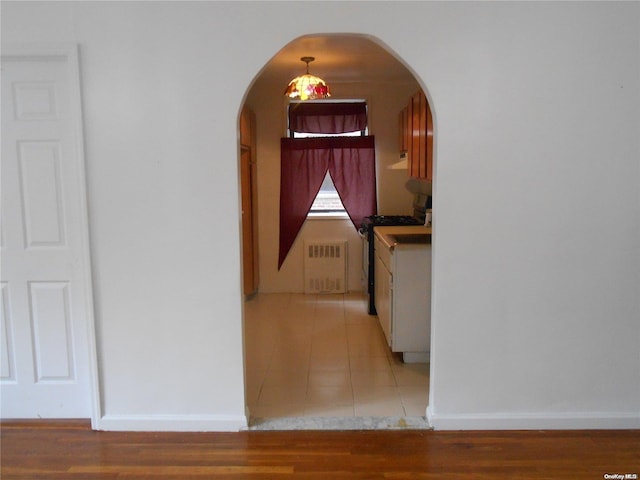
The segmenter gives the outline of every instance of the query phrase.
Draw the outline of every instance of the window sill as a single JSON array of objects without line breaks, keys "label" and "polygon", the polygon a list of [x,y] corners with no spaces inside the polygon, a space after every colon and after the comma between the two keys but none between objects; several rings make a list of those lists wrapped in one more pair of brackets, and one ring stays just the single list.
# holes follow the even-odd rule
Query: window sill
[{"label": "window sill", "polygon": [[309,212],[307,216],[307,220],[349,220],[349,215],[345,212],[320,213]]}]

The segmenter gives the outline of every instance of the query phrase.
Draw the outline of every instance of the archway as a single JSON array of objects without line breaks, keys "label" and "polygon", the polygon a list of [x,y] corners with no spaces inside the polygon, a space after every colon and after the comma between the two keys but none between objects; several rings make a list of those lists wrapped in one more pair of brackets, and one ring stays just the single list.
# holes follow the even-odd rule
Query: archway
[{"label": "archway", "polygon": [[[306,224],[292,251],[292,260],[288,259],[281,272],[276,269],[279,177],[279,142],[286,130],[286,100],[282,94],[290,79],[301,73],[300,57],[310,55],[317,57],[312,72],[324,78],[330,85],[333,99],[365,99],[368,104],[372,132],[376,137],[379,212],[388,215],[411,214],[412,193],[406,188],[410,178],[405,165],[399,157],[399,115],[414,93],[422,89],[430,100],[428,92],[411,71],[379,40],[363,35],[307,35],[290,42],[263,67],[249,89],[243,106],[253,111],[256,119],[255,168],[257,215],[254,219],[259,229],[259,256],[260,294],[297,293],[304,291],[302,274],[302,251],[304,237],[318,236],[321,229]],[[251,413],[262,393],[276,347],[265,343],[273,340],[274,329],[262,336],[257,358],[248,358],[254,346],[247,332],[247,316],[258,301],[254,299],[245,311],[245,325],[244,329],[246,402]],[[348,268],[351,280],[349,290],[358,286],[362,254],[361,239],[353,231],[349,242],[350,260]],[[348,235],[340,220],[323,220],[322,226],[325,236]],[[298,409],[287,416],[303,416]],[[424,387],[424,397],[428,396],[428,386]],[[429,184],[425,188],[431,189],[432,182],[422,182]],[[259,363],[259,372],[252,367]]]}]

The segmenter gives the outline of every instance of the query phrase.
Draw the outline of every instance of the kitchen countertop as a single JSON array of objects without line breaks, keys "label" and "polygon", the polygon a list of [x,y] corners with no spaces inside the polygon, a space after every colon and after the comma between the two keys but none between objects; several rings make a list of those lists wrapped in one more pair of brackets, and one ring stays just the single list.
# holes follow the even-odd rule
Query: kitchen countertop
[{"label": "kitchen countertop", "polygon": [[420,225],[414,225],[412,226],[384,226],[374,227],[374,233],[384,245],[391,249],[403,245],[431,244],[431,240],[432,228]]}]

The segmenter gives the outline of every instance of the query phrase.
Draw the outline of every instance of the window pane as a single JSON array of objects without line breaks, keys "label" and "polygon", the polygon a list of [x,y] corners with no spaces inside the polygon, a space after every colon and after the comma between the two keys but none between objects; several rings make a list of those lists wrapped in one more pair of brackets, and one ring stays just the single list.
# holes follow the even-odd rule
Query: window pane
[{"label": "window pane", "polygon": [[363,136],[362,131],[358,131],[336,134],[325,134],[303,133],[293,131],[293,138],[306,138],[329,137],[342,137],[359,136]]},{"label": "window pane", "polygon": [[314,201],[311,208],[311,213],[334,212],[345,212],[343,205],[336,190],[330,175],[327,173],[321,187],[319,192]]}]

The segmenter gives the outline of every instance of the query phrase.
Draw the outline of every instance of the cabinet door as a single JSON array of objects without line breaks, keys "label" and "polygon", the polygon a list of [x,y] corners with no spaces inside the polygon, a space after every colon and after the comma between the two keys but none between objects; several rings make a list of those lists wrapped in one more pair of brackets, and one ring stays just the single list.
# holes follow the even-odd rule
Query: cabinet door
[{"label": "cabinet door", "polygon": [[392,276],[378,256],[375,256],[375,305],[379,321],[388,345],[391,346],[392,332],[392,306],[393,302],[392,285]]},{"label": "cabinet door", "polygon": [[[433,122],[431,110],[428,101],[424,92],[420,91],[413,95],[407,107],[407,122],[406,135],[403,140],[409,155],[408,173],[412,177],[424,179],[432,182],[433,160]],[[404,111],[399,115],[402,117]]]},{"label": "cabinet door", "polygon": [[419,93],[414,94],[411,100],[411,116],[410,120],[411,124],[410,128],[411,132],[409,161],[410,169],[410,176],[415,177],[420,177],[421,150],[420,145],[420,134],[421,104],[420,91]]},{"label": "cabinet door", "polygon": [[432,114],[430,106],[425,96],[426,112],[426,178],[430,183],[433,178],[433,125]]},{"label": "cabinet door", "polygon": [[392,314],[393,323],[392,330],[392,352],[426,352],[430,350],[430,328],[431,292],[431,245],[406,245],[394,250],[393,279],[393,290],[394,300]]},{"label": "cabinet door", "polygon": [[404,138],[404,134],[405,128],[404,123],[404,119],[403,115],[405,110],[404,109],[399,113],[398,118],[398,132],[399,130],[398,145],[399,151],[401,152],[405,151]]},{"label": "cabinet door", "polygon": [[411,133],[409,125],[409,106],[405,106],[399,114],[399,148],[400,152],[408,152],[411,137]]},{"label": "cabinet door", "polygon": [[253,112],[245,108],[241,111],[240,120],[240,144],[251,148],[252,144],[252,134]]},{"label": "cabinet door", "polygon": [[421,91],[419,95],[420,110],[419,115],[419,125],[418,129],[420,154],[418,167],[419,173],[418,177],[423,179],[427,178],[427,147],[426,149],[427,141],[427,103],[425,94]]}]

